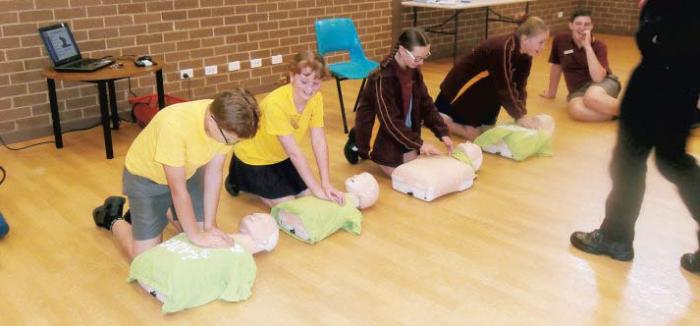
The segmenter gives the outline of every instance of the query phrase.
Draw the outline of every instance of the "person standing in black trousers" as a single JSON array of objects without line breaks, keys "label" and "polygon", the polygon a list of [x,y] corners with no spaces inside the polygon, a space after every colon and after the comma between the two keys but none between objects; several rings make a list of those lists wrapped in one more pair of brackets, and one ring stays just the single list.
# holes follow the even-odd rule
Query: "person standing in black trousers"
[{"label": "person standing in black trousers", "polygon": [[[636,40],[642,56],[641,62],[634,71],[621,104],[618,139],[610,167],[613,187],[607,199],[605,219],[599,229],[589,232],[574,232],[570,239],[573,246],[587,253],[607,255],[617,260],[628,261],[634,258],[633,241],[635,232],[634,227],[639,214],[645,189],[645,180],[647,169],[647,159],[654,148],[657,166],[664,177],[676,185],[681,197],[694,219],[700,223],[700,168],[693,157],[686,152],[686,145],[697,109],[700,90],[700,43],[697,38],[700,33],[700,0],[650,0],[646,3],[639,1],[642,8]],[[700,250],[681,256],[681,265],[690,272],[700,274]]]}]

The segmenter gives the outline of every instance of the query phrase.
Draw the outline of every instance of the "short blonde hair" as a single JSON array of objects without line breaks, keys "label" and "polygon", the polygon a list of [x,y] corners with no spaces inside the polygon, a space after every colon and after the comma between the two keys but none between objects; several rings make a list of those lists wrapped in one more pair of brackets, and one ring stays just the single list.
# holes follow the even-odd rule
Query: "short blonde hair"
[{"label": "short blonde hair", "polygon": [[323,79],[330,76],[326,63],[322,56],[317,53],[313,51],[305,51],[297,53],[293,58],[289,66],[289,70],[290,74],[294,75],[299,73],[306,68],[310,68],[318,77],[318,78]]},{"label": "short blonde hair", "polygon": [[216,95],[209,108],[210,112],[219,126],[224,130],[235,133],[239,138],[252,138],[258,130],[260,113],[257,102],[253,95],[248,91],[242,88],[237,88],[231,91],[227,91]]},{"label": "short blonde hair", "polygon": [[522,23],[520,23],[515,32],[515,35],[518,37],[524,36],[531,37],[535,35],[549,31],[549,28],[546,24],[541,18],[534,16],[529,17],[525,15],[522,19]]}]

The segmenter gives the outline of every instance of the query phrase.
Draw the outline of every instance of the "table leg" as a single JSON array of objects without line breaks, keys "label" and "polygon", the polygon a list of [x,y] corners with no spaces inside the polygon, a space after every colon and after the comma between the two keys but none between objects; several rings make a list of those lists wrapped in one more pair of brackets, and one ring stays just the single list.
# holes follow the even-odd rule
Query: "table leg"
[{"label": "table leg", "polygon": [[413,27],[417,27],[417,7],[413,7]]},{"label": "table leg", "polygon": [[114,80],[108,80],[109,99],[109,103],[111,112],[112,129],[119,130],[120,119],[117,106],[115,86]]},{"label": "table leg", "polygon": [[51,115],[52,122],[56,148],[63,148],[61,125],[60,124],[60,118],[55,86],[55,80],[47,78],[47,84]]},{"label": "table leg", "polygon": [[106,155],[107,159],[113,159],[113,153],[111,133],[110,124],[110,118],[108,109],[107,88],[106,81],[100,81],[96,84],[98,84],[99,100],[99,105],[101,117],[101,121],[103,129],[103,133],[105,145]]},{"label": "table leg", "polygon": [[485,34],[484,39],[488,39],[489,27],[489,13],[490,11],[488,6],[486,7],[485,8]]},{"label": "table leg", "polygon": [[163,80],[162,70],[159,70],[155,73],[156,79],[157,92],[159,109],[163,109],[165,106],[165,104]]},{"label": "table leg", "polygon": [[453,42],[453,64],[457,63],[456,62],[457,49],[458,29],[459,28],[458,23],[458,19],[460,12],[460,10],[455,10],[455,14]]}]

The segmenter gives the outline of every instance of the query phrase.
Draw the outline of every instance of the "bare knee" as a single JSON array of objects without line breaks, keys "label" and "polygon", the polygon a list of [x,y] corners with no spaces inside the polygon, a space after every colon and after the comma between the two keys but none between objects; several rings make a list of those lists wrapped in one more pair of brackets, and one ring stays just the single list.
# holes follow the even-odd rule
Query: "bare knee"
[{"label": "bare knee", "polygon": [[579,98],[575,98],[569,102],[568,111],[571,118],[578,121],[585,121],[587,117],[586,112],[588,110],[583,103],[583,99]]}]

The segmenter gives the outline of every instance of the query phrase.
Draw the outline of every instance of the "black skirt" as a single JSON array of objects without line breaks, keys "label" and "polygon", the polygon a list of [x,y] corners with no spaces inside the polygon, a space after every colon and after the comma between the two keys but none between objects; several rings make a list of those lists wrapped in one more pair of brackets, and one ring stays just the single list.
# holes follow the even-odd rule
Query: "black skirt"
[{"label": "black skirt", "polygon": [[266,165],[250,165],[243,162],[233,155],[229,168],[229,174],[226,180],[226,188],[230,193],[235,194],[230,189],[247,192],[268,199],[275,199],[290,196],[294,196],[307,189],[306,185],[289,158],[276,164]]}]

